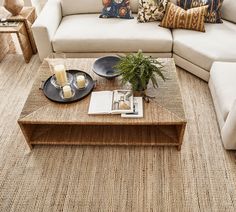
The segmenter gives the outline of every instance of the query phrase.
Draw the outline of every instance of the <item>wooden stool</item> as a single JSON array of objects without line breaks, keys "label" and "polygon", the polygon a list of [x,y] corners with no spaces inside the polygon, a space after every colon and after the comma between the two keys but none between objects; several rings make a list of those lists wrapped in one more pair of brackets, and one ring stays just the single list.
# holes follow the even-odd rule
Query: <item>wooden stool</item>
[{"label": "wooden stool", "polygon": [[[30,60],[33,54],[36,54],[37,52],[36,46],[34,41],[31,29],[31,27],[36,18],[35,8],[31,7],[24,7],[19,15],[15,16],[11,16],[3,7],[0,7],[0,14],[4,17],[6,17],[7,21],[15,22],[19,24],[18,25],[13,27],[5,25],[7,26],[0,27],[0,33],[1,37],[7,36],[6,35],[6,33],[14,33],[16,34],[19,41],[22,52],[26,63],[28,63]],[[5,42],[3,42],[4,48],[0,47],[0,52],[2,51],[6,52],[6,42],[4,39]],[[8,48],[9,50],[9,45]]]},{"label": "wooden stool", "polygon": [[19,41],[20,46],[26,63],[30,63],[29,62],[33,54],[33,52],[30,41],[28,35],[27,30],[24,24],[25,23],[19,22],[18,26],[14,27],[8,27],[10,26],[2,27],[1,26],[0,31],[1,35],[3,35],[7,33],[9,34],[14,33],[16,34]]}]

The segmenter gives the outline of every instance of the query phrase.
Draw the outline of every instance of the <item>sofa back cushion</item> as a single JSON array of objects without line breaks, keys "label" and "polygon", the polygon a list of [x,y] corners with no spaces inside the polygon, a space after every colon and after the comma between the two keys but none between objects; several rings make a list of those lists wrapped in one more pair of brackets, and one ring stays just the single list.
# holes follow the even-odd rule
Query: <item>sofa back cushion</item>
[{"label": "sofa back cushion", "polygon": [[[63,16],[75,14],[79,14],[94,13],[101,13],[101,12],[103,8],[102,0],[61,0],[62,10],[62,12]],[[138,11],[138,1],[140,0],[130,0],[130,3],[131,9],[133,13],[137,13]]]},{"label": "sofa back cushion", "polygon": [[234,0],[224,0],[224,2],[222,8],[222,18],[229,21],[236,23],[236,1]]},{"label": "sofa back cushion", "polygon": [[206,5],[208,5],[208,11],[205,17],[205,22],[210,23],[222,23],[221,16],[221,11],[223,3],[223,0],[177,0],[177,5],[186,10],[189,9]]},{"label": "sofa back cushion", "polygon": [[134,13],[138,13],[139,0],[130,0],[130,4],[132,12]]}]

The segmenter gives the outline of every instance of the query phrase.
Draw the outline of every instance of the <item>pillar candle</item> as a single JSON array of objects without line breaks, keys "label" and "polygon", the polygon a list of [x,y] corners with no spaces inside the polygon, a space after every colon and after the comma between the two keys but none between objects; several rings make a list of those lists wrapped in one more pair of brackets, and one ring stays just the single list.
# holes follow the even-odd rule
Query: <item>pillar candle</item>
[{"label": "pillar candle", "polygon": [[72,96],[72,91],[70,86],[68,85],[67,85],[63,87],[63,94],[64,98],[71,98]]},{"label": "pillar candle", "polygon": [[64,65],[58,65],[54,66],[54,71],[56,79],[58,85],[63,86],[66,84],[67,84],[68,81],[67,78],[65,67]]},{"label": "pillar candle", "polygon": [[84,88],[85,86],[85,77],[83,75],[79,75],[78,77],[77,75],[77,84],[78,88]]}]

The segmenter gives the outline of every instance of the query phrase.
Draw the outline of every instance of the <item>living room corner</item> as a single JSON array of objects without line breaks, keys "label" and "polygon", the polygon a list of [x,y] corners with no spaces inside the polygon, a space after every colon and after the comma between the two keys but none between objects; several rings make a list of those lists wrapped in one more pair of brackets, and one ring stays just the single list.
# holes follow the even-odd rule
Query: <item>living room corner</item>
[{"label": "living room corner", "polygon": [[0,131],[0,211],[63,211],[67,212],[80,211],[211,211],[236,211],[236,154],[236,4],[234,0],[66,0],[0,0]]}]

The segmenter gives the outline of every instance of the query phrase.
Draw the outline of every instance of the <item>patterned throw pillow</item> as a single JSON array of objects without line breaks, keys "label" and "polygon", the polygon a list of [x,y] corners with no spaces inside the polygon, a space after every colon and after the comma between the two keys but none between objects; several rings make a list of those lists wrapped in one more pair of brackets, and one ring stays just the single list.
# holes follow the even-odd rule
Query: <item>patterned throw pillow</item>
[{"label": "patterned throw pillow", "polygon": [[159,21],[163,18],[168,1],[169,0],[139,0],[139,6],[137,20],[140,22],[144,22]]},{"label": "patterned throw pillow", "polygon": [[129,19],[133,19],[132,12],[131,12],[129,0],[102,0],[103,4],[104,7],[100,16],[98,17],[103,18],[115,18],[113,17],[120,18]]},{"label": "patterned throw pillow", "polygon": [[168,3],[166,11],[163,19],[160,25],[161,26],[167,28],[175,29],[176,28],[187,29],[205,32],[204,21],[205,15],[207,11],[208,7],[208,5],[206,6],[198,7],[187,10],[187,11],[176,5],[172,3]]},{"label": "patterned throw pillow", "polygon": [[207,13],[205,18],[205,22],[212,23],[222,23],[221,16],[221,10],[223,2],[223,0],[177,0],[177,5],[183,8],[184,9],[188,9],[205,5],[209,5]]}]

